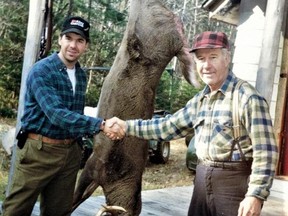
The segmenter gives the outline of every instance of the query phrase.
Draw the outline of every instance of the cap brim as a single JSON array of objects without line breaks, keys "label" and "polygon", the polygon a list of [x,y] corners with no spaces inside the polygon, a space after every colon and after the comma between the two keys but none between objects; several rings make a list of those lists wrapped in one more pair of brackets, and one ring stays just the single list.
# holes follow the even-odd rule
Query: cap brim
[{"label": "cap brim", "polygon": [[61,34],[71,33],[75,33],[81,36],[87,40],[88,39],[82,31],[76,28],[70,28],[61,32],[63,33]]},{"label": "cap brim", "polygon": [[192,49],[193,50],[189,51],[190,53],[194,52],[199,49],[212,49],[223,48],[223,46],[212,45],[208,46],[210,45],[204,45],[206,46],[202,46]]}]

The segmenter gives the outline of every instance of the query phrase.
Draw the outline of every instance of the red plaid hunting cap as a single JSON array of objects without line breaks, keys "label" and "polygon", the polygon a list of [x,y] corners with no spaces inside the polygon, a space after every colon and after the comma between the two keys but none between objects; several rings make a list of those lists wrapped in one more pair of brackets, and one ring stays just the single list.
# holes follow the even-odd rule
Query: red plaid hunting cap
[{"label": "red plaid hunting cap", "polygon": [[204,32],[195,36],[191,52],[193,52],[197,50],[197,49],[210,48],[225,48],[229,50],[230,48],[229,44],[228,39],[225,33],[221,32],[217,32],[208,31]]}]

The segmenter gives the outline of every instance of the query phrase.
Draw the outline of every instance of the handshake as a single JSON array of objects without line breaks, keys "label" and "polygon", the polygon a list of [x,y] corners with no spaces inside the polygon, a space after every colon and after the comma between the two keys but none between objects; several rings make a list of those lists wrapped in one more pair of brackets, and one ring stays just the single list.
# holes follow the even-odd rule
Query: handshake
[{"label": "handshake", "polygon": [[126,122],[116,117],[112,117],[114,118],[107,119],[103,125],[101,126],[101,130],[103,131],[106,136],[112,140],[117,140],[122,139],[125,137],[126,131]]}]

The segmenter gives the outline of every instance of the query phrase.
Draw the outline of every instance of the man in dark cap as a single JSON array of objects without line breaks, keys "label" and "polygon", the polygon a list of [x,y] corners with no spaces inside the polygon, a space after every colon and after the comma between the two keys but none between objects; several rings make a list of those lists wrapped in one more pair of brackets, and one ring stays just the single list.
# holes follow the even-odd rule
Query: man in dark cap
[{"label": "man in dark cap", "polygon": [[69,18],[68,18],[64,21],[62,29],[61,34],[62,35],[72,32],[77,34],[81,36],[88,42],[89,42],[89,35],[90,25],[87,21],[80,17],[71,17]]},{"label": "man in dark cap", "polygon": [[105,127],[105,121],[101,118],[95,118],[83,115],[87,82],[85,73],[81,68],[78,60],[88,47],[90,26],[88,22],[80,17],[74,16],[66,19],[63,26],[58,42],[61,48],[59,52],[39,61],[33,66],[27,78],[24,111],[21,121],[21,129],[18,136],[18,146],[14,172],[9,193],[3,203],[3,216],[30,216],[32,212],[34,205],[40,194],[40,203],[41,215],[52,216],[66,216],[71,214],[73,196],[76,179],[77,174],[79,170],[81,158],[81,149],[76,140],[80,137],[88,134],[92,135],[96,134],[100,131],[108,132],[113,129]]},{"label": "man in dark cap", "polygon": [[[188,102],[184,108],[169,116],[153,120],[131,120],[123,121],[117,118],[113,119],[114,123],[120,125],[127,135],[148,139],[162,140],[166,141],[183,137],[195,130],[195,149],[199,160],[196,171],[193,194],[188,212],[188,216],[214,216],[218,215],[229,216],[243,216],[260,215],[261,209],[270,192],[278,158],[278,152],[268,105],[263,97],[247,82],[241,83],[237,98],[233,98],[234,89],[240,80],[229,70],[230,58],[230,47],[227,37],[224,33],[207,31],[196,36],[191,51],[195,64],[195,69],[206,86]],[[238,107],[240,123],[240,139],[234,140],[234,126],[232,108],[232,101],[239,99]],[[112,139],[116,139],[119,134],[105,134]]]}]

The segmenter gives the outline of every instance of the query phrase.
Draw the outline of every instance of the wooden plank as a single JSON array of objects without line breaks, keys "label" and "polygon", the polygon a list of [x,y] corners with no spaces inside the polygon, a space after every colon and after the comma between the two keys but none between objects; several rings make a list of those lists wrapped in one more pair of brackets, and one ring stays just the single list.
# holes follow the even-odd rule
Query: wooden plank
[{"label": "wooden plank", "polygon": [[[193,187],[192,186],[188,187],[178,187],[166,189],[162,189],[146,191],[142,191],[142,209],[141,216],[158,216],[162,215],[169,216],[186,216],[190,202],[191,194],[192,196]],[[105,200],[104,196],[99,196],[95,197],[91,197],[81,204],[72,214],[72,216],[95,216],[95,215],[101,207],[101,205],[105,204]],[[39,215],[32,215],[37,216]]]},{"label": "wooden plank", "polygon": [[268,201],[264,203],[263,210],[262,208],[261,216],[288,216],[288,211],[287,213],[288,205],[288,201],[284,202],[283,203],[283,199],[274,196],[270,196],[268,199]]},{"label": "wooden plank", "polygon": [[141,216],[157,216],[161,215],[170,216],[186,216],[190,202],[191,196],[192,196],[193,186],[188,187],[177,187],[173,188],[145,191],[142,192],[142,196],[143,204],[142,209]]},{"label": "wooden plank", "polygon": [[[191,197],[193,190],[193,186],[186,186],[184,187],[178,187],[146,191],[142,191],[142,211],[140,215],[141,216],[186,216],[188,211],[189,206]],[[268,199],[264,204],[261,214],[261,216],[273,216],[277,215],[282,216],[288,216],[288,182],[286,181],[274,179],[274,183],[271,190],[271,194]],[[91,197],[84,202],[73,212],[71,216],[95,216],[101,207],[101,205],[105,204],[105,196],[97,196],[95,197]],[[39,202],[37,202],[33,210],[32,216],[40,216],[39,206]],[[1,208],[1,202],[0,205]]]},{"label": "wooden plank", "polygon": [[256,84],[256,88],[266,99],[269,105],[272,99],[273,87],[278,55],[279,51],[279,47],[282,24],[284,19],[285,0],[267,0],[267,6],[265,14],[266,19],[265,20],[261,53],[258,66],[259,64],[257,75]]},{"label": "wooden plank", "polygon": [[106,201],[104,196],[98,196],[94,197],[91,197],[84,202],[73,212],[71,216],[95,216],[97,212],[98,212],[102,205],[105,205]]},{"label": "wooden plank", "polygon": [[[191,196],[192,196],[193,186],[189,186],[187,187],[179,187],[163,189],[144,191],[142,191],[142,211],[140,216],[159,216],[163,215],[168,216],[186,216],[190,202]],[[97,196],[95,197],[91,197],[84,202],[73,212],[71,216],[95,216],[101,207],[101,205],[105,205],[105,196]],[[40,216],[39,206],[39,202],[37,202],[33,210],[32,216]]]},{"label": "wooden plank", "polygon": [[[277,113],[275,116],[274,127],[277,141],[280,154],[279,162],[278,166],[277,175],[283,175],[283,174],[285,170],[282,164],[285,160],[285,150],[288,149],[288,143],[283,143],[284,140],[285,142],[285,117],[287,114],[287,110],[286,103],[288,98],[287,97],[288,85],[287,81],[288,75],[288,60],[287,62],[288,54],[288,20],[286,17],[285,24],[286,24],[284,28],[283,39],[284,40],[283,47],[282,60],[281,65],[279,82],[278,89],[278,93],[277,97],[275,113]],[[286,2],[285,11],[285,15],[283,16],[287,17],[288,2],[287,4]]]}]

